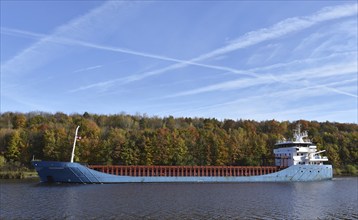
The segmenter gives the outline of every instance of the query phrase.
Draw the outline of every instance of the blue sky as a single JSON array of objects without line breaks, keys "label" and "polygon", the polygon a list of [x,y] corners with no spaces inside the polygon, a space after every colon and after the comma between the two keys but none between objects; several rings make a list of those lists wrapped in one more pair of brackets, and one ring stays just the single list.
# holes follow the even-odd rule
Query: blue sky
[{"label": "blue sky", "polygon": [[48,112],[114,114],[125,112],[129,114],[146,114],[150,116],[201,117],[222,119],[287,120],[309,120],[357,123],[357,47],[358,7],[355,1],[149,1],[1,1],[1,112],[12,111],[20,112],[39,111]]}]

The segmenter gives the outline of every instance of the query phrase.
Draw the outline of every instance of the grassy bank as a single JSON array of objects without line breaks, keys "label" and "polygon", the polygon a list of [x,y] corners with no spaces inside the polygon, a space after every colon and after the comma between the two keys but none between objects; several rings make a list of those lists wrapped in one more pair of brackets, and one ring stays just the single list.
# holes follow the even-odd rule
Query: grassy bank
[{"label": "grassy bank", "polygon": [[21,179],[34,178],[38,178],[38,175],[36,171],[0,171],[0,179]]},{"label": "grassy bank", "polygon": [[333,171],[334,176],[350,176],[354,177],[358,176],[358,166],[356,165],[357,166],[351,165],[347,165],[341,168],[334,168]]},{"label": "grassy bank", "polygon": [[0,155],[0,179],[19,179],[34,178],[38,178],[38,174],[35,170],[31,168],[31,169],[20,163],[15,161],[6,161],[4,157]]}]

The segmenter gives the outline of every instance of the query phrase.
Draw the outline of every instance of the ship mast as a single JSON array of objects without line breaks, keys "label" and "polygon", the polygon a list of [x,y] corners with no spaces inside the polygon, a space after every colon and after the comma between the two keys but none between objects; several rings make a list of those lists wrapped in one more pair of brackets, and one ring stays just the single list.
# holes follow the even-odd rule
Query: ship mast
[{"label": "ship mast", "polygon": [[77,126],[75,133],[74,141],[73,146],[71,157],[71,161],[69,162],[73,163],[75,150],[76,142],[78,138],[77,134],[78,132],[78,130],[80,126]]},{"label": "ship mast", "polygon": [[302,138],[307,138],[308,136],[307,131],[305,131],[301,133],[301,124],[299,123],[298,122],[297,127],[294,131],[295,131],[294,134],[295,140],[293,141],[298,142],[304,142],[304,139]]}]

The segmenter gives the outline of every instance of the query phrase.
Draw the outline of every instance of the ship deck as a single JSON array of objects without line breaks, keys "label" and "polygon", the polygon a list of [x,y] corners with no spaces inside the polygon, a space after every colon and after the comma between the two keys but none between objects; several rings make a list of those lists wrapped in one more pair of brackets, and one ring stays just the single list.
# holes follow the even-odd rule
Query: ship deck
[{"label": "ship deck", "polygon": [[91,165],[87,167],[89,168],[103,173],[121,176],[144,177],[142,176],[151,177],[189,177],[200,176],[215,177],[226,176],[230,177],[245,176],[252,176],[263,175],[277,172],[287,167],[267,166],[133,166],[111,165]]}]

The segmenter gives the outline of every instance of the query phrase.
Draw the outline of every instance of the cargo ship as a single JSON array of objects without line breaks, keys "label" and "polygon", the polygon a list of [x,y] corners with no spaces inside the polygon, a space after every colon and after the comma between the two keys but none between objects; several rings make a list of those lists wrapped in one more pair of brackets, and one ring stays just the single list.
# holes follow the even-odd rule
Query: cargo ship
[{"label": "cargo ship", "polygon": [[39,175],[41,182],[78,183],[92,183],[96,184],[109,183],[147,183],[196,182],[211,183],[220,182],[225,183],[248,182],[272,182],[311,181],[330,180],[333,176],[332,165],[326,165],[322,163],[329,161],[327,157],[321,155],[324,151],[317,151],[317,147],[308,138],[307,132],[301,132],[299,124],[292,138],[288,140],[284,139],[277,142],[274,150],[275,162],[274,166],[133,166],[111,165],[85,165],[74,162],[74,155],[79,125],[76,130],[70,162],[40,161],[33,160],[32,163]]}]

